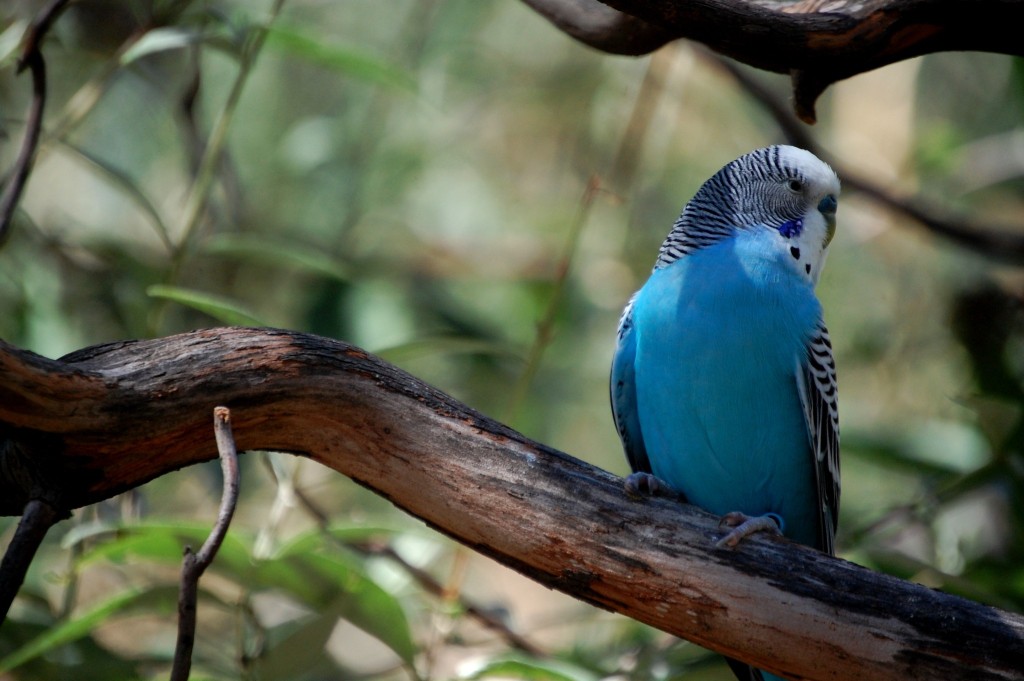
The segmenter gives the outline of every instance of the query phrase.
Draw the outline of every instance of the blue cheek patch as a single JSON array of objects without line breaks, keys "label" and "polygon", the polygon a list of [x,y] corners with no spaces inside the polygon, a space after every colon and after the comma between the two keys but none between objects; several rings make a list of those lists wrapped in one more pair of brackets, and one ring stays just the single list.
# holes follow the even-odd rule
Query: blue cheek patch
[{"label": "blue cheek patch", "polygon": [[779,226],[778,230],[781,235],[786,238],[798,237],[802,233],[803,227],[803,220],[798,218],[798,219],[788,221]]}]

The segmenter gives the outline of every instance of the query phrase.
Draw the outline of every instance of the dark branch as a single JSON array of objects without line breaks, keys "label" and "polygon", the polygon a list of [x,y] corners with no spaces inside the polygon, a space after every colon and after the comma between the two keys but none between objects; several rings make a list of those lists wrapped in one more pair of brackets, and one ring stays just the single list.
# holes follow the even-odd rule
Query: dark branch
[{"label": "dark branch", "polygon": [[677,38],[670,33],[636,18],[613,9],[594,0],[524,0],[522,1],[547,19],[563,32],[584,44],[606,53],[635,56],[649,53]]},{"label": "dark branch", "polygon": [[226,535],[237,504],[239,492],[239,473],[237,453],[231,430],[229,409],[217,406],[214,410],[214,424],[215,438],[223,472],[223,490],[217,520],[209,535],[198,553],[193,553],[190,547],[186,547],[183,562],[178,607],[179,620],[175,653],[170,677],[171,681],[188,681],[190,673],[197,621],[198,581],[212,562]]},{"label": "dark branch", "polygon": [[0,245],[6,241],[14,214],[26,184],[35,156],[41,134],[43,114],[45,107],[47,86],[45,64],[41,52],[34,50],[25,55],[20,62],[19,71],[28,68],[32,76],[33,94],[28,114],[22,145],[14,166],[0,196]]},{"label": "dark branch", "polygon": [[974,252],[1009,263],[1024,264],[1024,230],[1009,225],[1002,227],[982,224],[950,214],[917,198],[901,197],[849,169],[820,147],[807,128],[796,119],[782,100],[749,73],[732,62],[706,51],[701,51],[704,57],[727,73],[768,111],[789,143],[811,151],[830,164],[840,176],[844,187],[858,191],[896,213],[917,222],[930,231]]},{"label": "dark branch", "polygon": [[0,247],[9,235],[9,229],[32,167],[40,139],[47,92],[46,69],[41,50],[42,40],[59,14],[67,4],[68,0],[53,0],[40,12],[27,31],[24,39],[18,72],[28,68],[32,75],[32,98],[26,122],[26,128],[21,148],[0,197]]},{"label": "dark branch", "polygon": [[26,505],[14,535],[0,563],[0,626],[4,622],[17,593],[23,583],[29,567],[48,530],[58,521],[67,516],[44,501],[35,498]]},{"label": "dark branch", "polygon": [[[600,0],[530,0],[526,2],[568,34],[596,48],[609,52],[632,53],[605,47],[619,44],[613,34],[620,25],[623,42],[652,50],[671,39],[685,38],[700,42],[718,52],[756,68],[792,75],[796,113],[805,122],[814,122],[814,101],[832,83],[888,64],[934,52],[968,50],[1024,56],[1024,44],[1015,30],[993,30],[993,27],[1024,25],[1024,3],[1007,0],[979,0],[966,5],[956,0],[806,0],[794,3],[783,0]],[[595,6],[606,5],[618,11],[620,16],[598,14]],[[658,39],[630,40],[629,33],[638,32]],[[582,30],[597,22],[601,30]],[[630,19],[641,22],[638,30]]]},{"label": "dark branch", "polygon": [[0,343],[0,422],[14,445],[0,450],[0,513],[18,513],[27,492],[6,471],[46,466],[55,495],[70,507],[94,502],[217,454],[204,414],[216,404],[230,404],[237,447],[304,454],[382,495],[431,526],[539,582],[588,603],[621,613],[768,671],[806,679],[870,678],[883,681],[912,678],[975,679],[1024,679],[1018,654],[1024,644],[1024,617],[888,577],[783,540],[755,537],[734,550],[714,548],[718,518],[669,500],[629,501],[619,478],[528,439],[357,348],[316,336],[264,329],[213,329],[148,341],[125,342],[85,349],[56,362]]},{"label": "dark branch", "polygon": [[848,174],[844,179],[844,185],[861,192],[892,210],[916,221],[934,233],[944,237],[965,248],[1008,263],[1019,264],[1024,263],[1024,235],[1019,228],[1011,226],[997,227],[973,223],[967,219],[961,220],[919,199],[900,197],[859,176]]}]

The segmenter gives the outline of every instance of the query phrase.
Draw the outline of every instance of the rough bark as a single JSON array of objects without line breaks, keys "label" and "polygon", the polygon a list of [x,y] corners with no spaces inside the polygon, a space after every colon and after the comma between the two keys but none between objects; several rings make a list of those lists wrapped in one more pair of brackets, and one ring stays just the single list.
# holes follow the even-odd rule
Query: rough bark
[{"label": "rough bark", "polygon": [[634,56],[647,54],[681,36],[660,28],[601,3],[597,0],[521,0],[543,16],[563,32],[585,44],[607,53]]},{"label": "rough bark", "polygon": [[530,440],[359,349],[320,337],[265,329],[211,329],[155,340],[124,342],[89,348],[55,362],[0,343],[0,419],[6,439],[0,459],[0,513],[16,515],[33,496],[64,509],[94,503],[176,469],[218,456],[208,415],[216,404],[230,407],[237,448],[289,451],[312,458],[359,482],[446,534],[548,586],[592,604],[624,614],[717,651],[796,679],[1023,679],[1024,618],[880,574],[782,540],[755,537],[734,550],[715,548],[716,520],[696,509],[661,499],[629,500],[615,476]]},{"label": "rough bark", "polygon": [[1024,3],[1013,0],[979,0],[968,3],[952,0],[805,0],[798,2],[777,0],[523,0],[570,36],[598,49],[619,54],[647,53],[674,39],[685,38],[701,42],[716,51],[759,69],[792,75],[795,108],[801,119],[813,123],[815,99],[833,82],[895,62],[935,52],[965,50],[1024,55],[1024,44],[1017,31],[998,28],[1024,25]]}]

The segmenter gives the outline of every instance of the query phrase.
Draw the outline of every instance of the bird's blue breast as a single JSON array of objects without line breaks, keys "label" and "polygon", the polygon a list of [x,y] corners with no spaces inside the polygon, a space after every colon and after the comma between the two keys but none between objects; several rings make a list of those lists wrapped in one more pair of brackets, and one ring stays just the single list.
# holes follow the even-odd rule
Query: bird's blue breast
[{"label": "bird's blue breast", "polygon": [[683,492],[691,502],[719,515],[736,510],[752,515],[778,513],[785,521],[785,534],[802,543],[816,545],[818,515],[812,454],[797,384],[798,367],[805,361],[807,344],[822,313],[811,286],[784,261],[786,254],[767,251],[763,239],[774,238],[763,229],[761,233],[741,231],[739,235],[694,252],[653,273],[636,298],[634,309],[636,405],[641,430],[653,473]]}]

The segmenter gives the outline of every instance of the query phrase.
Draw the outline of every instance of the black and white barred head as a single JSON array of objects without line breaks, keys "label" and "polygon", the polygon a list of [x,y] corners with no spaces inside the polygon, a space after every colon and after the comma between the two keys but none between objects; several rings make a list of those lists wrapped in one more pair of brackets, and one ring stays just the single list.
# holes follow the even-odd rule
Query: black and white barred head
[{"label": "black and white barred head", "polygon": [[763,227],[779,229],[800,220],[810,211],[818,209],[830,196],[832,216],[839,191],[839,181],[834,171],[826,164],[808,151],[787,145],[776,145],[753,151],[729,163],[708,180],[686,205],[660,249],[655,269],[664,267],[687,254],[728,237],[740,229]]}]

